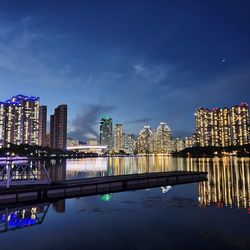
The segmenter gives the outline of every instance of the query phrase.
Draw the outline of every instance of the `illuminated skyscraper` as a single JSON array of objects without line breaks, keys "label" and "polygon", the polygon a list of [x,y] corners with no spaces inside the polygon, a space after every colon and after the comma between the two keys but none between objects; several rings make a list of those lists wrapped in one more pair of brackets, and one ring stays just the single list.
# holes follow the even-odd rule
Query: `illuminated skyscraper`
[{"label": "illuminated skyscraper", "polygon": [[0,102],[0,147],[3,147],[5,144],[5,126],[6,110],[6,104],[4,102]]},{"label": "illuminated skyscraper", "polygon": [[182,138],[174,138],[172,141],[172,152],[179,152],[185,148],[185,140]]},{"label": "illuminated skyscraper", "polygon": [[50,143],[50,147],[54,149],[56,148],[56,137],[55,139],[56,133],[55,134],[56,129],[55,116],[54,114],[52,115],[50,115],[50,141],[49,139]]},{"label": "illuminated skyscraper", "polygon": [[237,105],[232,107],[231,110],[231,120],[232,124],[231,128],[232,134],[232,144],[235,145],[242,145],[250,143],[250,137],[249,132],[250,134],[249,127],[249,109],[248,104],[244,103],[240,104],[242,105]]},{"label": "illuminated skyscraper", "polygon": [[51,114],[50,127],[50,146],[55,149],[60,149],[65,150],[67,145],[67,105],[65,104],[61,105],[59,105],[55,110],[54,114],[52,116]]},{"label": "illuminated skyscraper", "polygon": [[115,127],[114,145],[115,152],[116,151],[118,152],[123,149],[123,125],[121,124],[116,124]]},{"label": "illuminated skyscraper", "polygon": [[107,145],[109,150],[110,148],[111,150],[113,142],[112,133],[112,118],[108,117],[102,117],[100,121],[100,145]]},{"label": "illuminated skyscraper", "polygon": [[220,146],[241,145],[249,143],[249,110],[247,104],[243,104],[241,105],[237,105],[231,108],[231,110],[227,108],[215,108],[211,110],[200,108],[196,110],[195,117],[197,146]]},{"label": "illuminated skyscraper", "polygon": [[220,128],[220,137],[221,137],[219,145],[220,145],[224,146],[222,147],[229,146],[232,144],[231,126],[230,110],[231,109],[225,108],[224,109],[220,109],[220,120],[219,124]]},{"label": "illuminated skyscraper", "polygon": [[67,138],[67,147],[73,147],[81,145],[80,144],[79,140],[70,138]]},{"label": "illuminated skyscraper", "polygon": [[18,144],[18,145],[23,144],[38,145],[39,135],[39,98],[32,96],[26,96],[19,94],[5,101],[0,103],[0,145],[1,147],[5,146],[9,143]]},{"label": "illuminated skyscraper", "polygon": [[150,127],[151,126],[144,126],[144,127],[140,132],[138,140],[138,152],[143,154],[147,154],[152,153],[153,149],[153,133]]},{"label": "illuminated skyscraper", "polygon": [[47,106],[40,106],[39,113],[39,145],[41,146],[45,146],[46,144],[46,138],[47,122]]},{"label": "illuminated skyscraper", "polygon": [[127,134],[123,133],[123,147],[124,151],[128,154],[134,154],[136,149],[136,138],[135,136],[131,134]]},{"label": "illuminated skyscraper", "polygon": [[171,132],[170,128],[166,125],[166,123],[161,122],[159,126],[156,131],[156,135],[154,138],[155,142],[154,143],[154,153],[170,153],[171,151]]},{"label": "illuminated skyscraper", "polygon": [[93,138],[90,138],[89,140],[88,138],[87,145],[92,146],[97,146],[98,144],[98,143],[97,139]]},{"label": "illuminated skyscraper", "polygon": [[211,115],[211,111],[207,109],[200,108],[196,110],[195,116],[195,120],[197,139],[197,144],[200,146],[209,146],[212,144],[211,131],[211,121],[212,117]]},{"label": "illuminated skyscraper", "polygon": [[191,136],[186,136],[184,140],[184,147],[187,148],[194,147],[196,144],[196,136],[195,134]]}]

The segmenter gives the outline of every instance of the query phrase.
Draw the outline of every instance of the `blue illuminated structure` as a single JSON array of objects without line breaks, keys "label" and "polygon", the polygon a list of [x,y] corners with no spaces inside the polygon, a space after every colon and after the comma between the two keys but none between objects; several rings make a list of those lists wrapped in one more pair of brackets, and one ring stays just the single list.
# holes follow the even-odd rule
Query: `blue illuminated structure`
[{"label": "blue illuminated structure", "polygon": [[37,145],[39,142],[39,120],[40,98],[33,96],[28,96],[21,94],[13,96],[9,99],[0,103],[0,147],[6,147],[10,143],[19,145],[24,144]]},{"label": "blue illuminated structure", "polygon": [[5,208],[4,210],[0,211],[0,231],[1,233],[9,231],[37,225],[42,223],[46,215],[49,208],[50,204],[40,204],[40,205],[24,207],[12,209]]},{"label": "blue illuminated structure", "polygon": [[34,101],[39,101],[39,97],[31,96],[27,96],[20,94],[13,96],[9,99],[2,103],[9,104],[17,104],[15,105],[21,104],[25,101],[31,101],[36,102]]}]

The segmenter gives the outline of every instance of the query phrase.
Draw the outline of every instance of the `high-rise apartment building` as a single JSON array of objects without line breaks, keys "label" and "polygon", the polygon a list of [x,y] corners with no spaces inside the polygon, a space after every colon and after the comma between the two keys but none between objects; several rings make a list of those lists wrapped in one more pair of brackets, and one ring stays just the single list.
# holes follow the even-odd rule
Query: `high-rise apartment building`
[{"label": "high-rise apartment building", "polygon": [[110,148],[111,150],[113,142],[112,133],[112,118],[108,117],[102,117],[100,121],[100,145],[107,145],[109,150]]},{"label": "high-rise apartment building", "polygon": [[236,105],[231,108],[231,115],[232,141],[232,145],[242,145],[250,143],[250,137],[249,132],[250,134],[249,127],[249,109],[248,104],[244,103],[240,104],[242,105]]},{"label": "high-rise apartment building", "polygon": [[249,110],[248,105],[244,103],[245,104],[233,106],[231,109],[227,108],[215,108],[211,110],[201,108],[197,109],[195,114],[196,134],[196,142],[198,146],[220,146],[241,145],[249,143]]},{"label": "high-rise apartment building", "polygon": [[50,143],[50,147],[54,149],[56,148],[56,137],[55,139],[56,133],[56,127],[55,118],[55,114],[51,115],[50,116],[50,141],[49,139]]},{"label": "high-rise apartment building", "polygon": [[6,110],[6,104],[4,102],[0,102],[0,147],[6,146],[5,145],[5,126]]},{"label": "high-rise apartment building", "polygon": [[75,147],[80,145],[80,141],[76,139],[68,138],[67,139],[67,147]]},{"label": "high-rise apartment building", "polygon": [[136,150],[136,145],[137,143],[136,138],[135,136],[131,134],[127,134],[123,133],[123,150],[128,154],[134,154]]},{"label": "high-rise apartment building", "polygon": [[184,147],[186,148],[190,148],[196,146],[196,135],[194,134],[191,136],[186,136],[184,139]]},{"label": "high-rise apartment building", "polygon": [[169,127],[168,127],[166,123],[162,122],[161,122],[155,133],[156,133],[154,139],[155,140],[154,145],[154,153],[170,153],[171,151],[171,131]]},{"label": "high-rise apartment building", "polygon": [[39,139],[39,109],[40,105],[39,101],[39,97],[27,96],[19,94],[9,99],[4,102],[0,102],[0,147],[5,147],[9,143],[16,144],[18,145],[23,144],[38,145]]},{"label": "high-rise apartment building", "polygon": [[185,140],[182,138],[174,138],[172,141],[172,152],[178,152],[182,151],[185,147]]},{"label": "high-rise apartment building", "polygon": [[88,138],[87,145],[92,146],[97,146],[98,144],[98,143],[97,139],[93,138],[90,138],[89,140]]},{"label": "high-rise apartment building", "polygon": [[231,144],[231,140],[230,125],[230,109],[226,108],[215,108],[210,111],[211,119],[210,118],[211,125],[210,123],[211,129],[211,145],[216,146],[223,146],[223,147],[232,145]]},{"label": "high-rise apartment building", "polygon": [[38,139],[39,143],[37,143],[41,146],[46,146],[47,143],[46,142],[47,119],[47,106],[40,106],[39,111],[39,141]]},{"label": "high-rise apartment building", "polygon": [[157,129],[151,129],[150,126],[144,126],[144,127],[140,132],[137,144],[137,148],[139,153],[146,154],[150,153],[161,154],[167,154],[171,153],[172,149],[171,136],[171,131],[167,124],[163,122],[161,122]]},{"label": "high-rise apartment building", "polygon": [[138,152],[143,154],[147,154],[152,152],[153,144],[153,133],[150,127],[151,126],[144,126],[144,128],[140,131],[138,141]]},{"label": "high-rise apartment building", "polygon": [[209,146],[212,144],[211,131],[211,111],[207,109],[200,108],[196,110],[195,117],[195,122],[197,138],[197,144],[200,146]]},{"label": "high-rise apartment building", "polygon": [[51,114],[50,125],[50,144],[51,148],[65,150],[67,145],[67,105],[65,104],[61,105],[59,105],[55,110],[54,114],[52,116]]},{"label": "high-rise apartment building", "polygon": [[116,124],[115,127],[114,143],[114,148],[116,152],[118,152],[123,149],[123,125],[121,124]]}]

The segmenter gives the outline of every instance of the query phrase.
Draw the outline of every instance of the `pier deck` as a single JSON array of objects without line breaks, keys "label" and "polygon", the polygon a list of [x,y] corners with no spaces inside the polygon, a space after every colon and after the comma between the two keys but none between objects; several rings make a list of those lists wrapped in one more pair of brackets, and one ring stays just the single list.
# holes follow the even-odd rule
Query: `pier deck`
[{"label": "pier deck", "polygon": [[157,187],[161,186],[182,184],[195,182],[206,181],[207,179],[207,172],[198,172],[177,171],[173,172],[165,172],[149,173],[113,176],[80,179],[59,181],[48,185],[39,185],[15,186],[8,188],[0,188],[0,204],[22,203],[28,201],[42,201],[57,200],[67,198],[91,195],[110,193],[133,190]]}]

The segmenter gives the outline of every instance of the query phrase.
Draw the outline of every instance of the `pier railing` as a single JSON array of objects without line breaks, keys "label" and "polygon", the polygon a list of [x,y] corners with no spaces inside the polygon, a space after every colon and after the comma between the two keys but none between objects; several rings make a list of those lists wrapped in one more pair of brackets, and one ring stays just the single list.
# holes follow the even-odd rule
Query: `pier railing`
[{"label": "pier railing", "polygon": [[50,184],[51,180],[46,168],[44,164],[40,162],[27,161],[27,162],[23,161],[19,161],[11,159],[6,158],[6,162],[2,161],[0,163],[0,186],[9,188],[11,186],[18,186],[40,184]]}]

